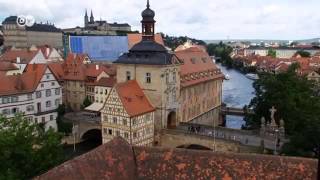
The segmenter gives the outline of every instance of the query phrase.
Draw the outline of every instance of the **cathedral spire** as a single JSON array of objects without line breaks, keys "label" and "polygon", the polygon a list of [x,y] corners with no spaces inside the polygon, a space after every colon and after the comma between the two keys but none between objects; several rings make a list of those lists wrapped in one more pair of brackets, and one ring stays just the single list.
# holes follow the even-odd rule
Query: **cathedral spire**
[{"label": "cathedral spire", "polygon": [[91,9],[90,22],[90,23],[94,23],[94,18],[92,10]]},{"label": "cathedral spire", "polygon": [[87,27],[89,22],[89,19],[87,13],[87,9],[85,10],[84,23],[84,27]]}]

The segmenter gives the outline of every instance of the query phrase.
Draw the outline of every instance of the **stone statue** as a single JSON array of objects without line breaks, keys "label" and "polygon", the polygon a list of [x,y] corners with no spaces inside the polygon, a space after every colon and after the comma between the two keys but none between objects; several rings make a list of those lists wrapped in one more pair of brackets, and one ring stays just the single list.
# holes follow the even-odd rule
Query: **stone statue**
[{"label": "stone statue", "polygon": [[277,125],[274,117],[276,111],[277,111],[273,105],[272,108],[269,110],[271,114],[270,118],[271,116],[271,124],[272,126],[276,126]]},{"label": "stone statue", "polygon": [[282,119],[280,119],[280,127],[284,127],[284,120]]},{"label": "stone statue", "polygon": [[261,127],[266,125],[266,122],[265,117],[262,117],[261,120]]}]

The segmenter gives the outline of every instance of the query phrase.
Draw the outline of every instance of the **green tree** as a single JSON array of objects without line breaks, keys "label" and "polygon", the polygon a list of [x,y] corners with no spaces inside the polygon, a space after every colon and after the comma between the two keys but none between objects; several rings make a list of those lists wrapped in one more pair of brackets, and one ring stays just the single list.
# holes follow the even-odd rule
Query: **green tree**
[{"label": "green tree", "polygon": [[302,57],[310,57],[311,55],[309,52],[301,50],[300,50],[296,52],[298,53],[296,54],[298,54]]},{"label": "green tree", "polygon": [[276,120],[284,119],[285,123],[286,136],[290,138],[290,142],[285,145],[282,152],[289,155],[313,156],[315,149],[319,149],[320,141],[320,98],[316,96],[313,90],[315,86],[312,81],[308,81],[305,77],[297,76],[295,72],[299,65],[295,64],[291,66],[287,72],[274,75],[275,74],[260,74],[260,79],[255,82],[254,85],[256,96],[250,103],[250,107],[254,109],[256,115],[249,115],[245,118],[246,124],[245,128],[252,129],[256,129],[260,127],[260,118],[263,117],[270,121],[270,114],[269,109],[274,105],[277,109],[275,116]]},{"label": "green tree", "polygon": [[88,99],[90,98],[86,97],[83,102],[82,109],[87,107],[91,105],[93,103]]},{"label": "green tree", "polygon": [[276,58],[276,51],[274,49],[270,49],[269,48],[268,53],[267,55],[271,57]]},{"label": "green tree", "polygon": [[64,104],[61,105],[60,104],[57,110],[58,113],[57,120],[58,131],[65,134],[66,135],[70,134],[72,132],[72,128],[73,124],[72,123],[63,121],[64,117],[63,117],[66,111],[66,108]]},{"label": "green tree", "polygon": [[52,129],[45,131],[37,125],[29,122],[20,115],[17,115],[16,117],[9,119],[2,116],[0,118],[0,167],[0,179],[28,179],[40,174],[57,165],[63,161],[63,150],[61,144],[61,135]]}]

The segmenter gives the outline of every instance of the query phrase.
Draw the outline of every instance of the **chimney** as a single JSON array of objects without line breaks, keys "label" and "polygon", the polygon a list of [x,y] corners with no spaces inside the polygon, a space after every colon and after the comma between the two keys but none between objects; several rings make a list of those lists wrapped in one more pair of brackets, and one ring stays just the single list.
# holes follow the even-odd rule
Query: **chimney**
[{"label": "chimney", "polygon": [[96,66],[96,70],[99,70],[99,65],[97,64]]},{"label": "chimney", "polygon": [[19,57],[16,58],[16,63],[19,64],[21,63],[21,58]]},{"label": "chimney", "polygon": [[50,52],[50,48],[48,47],[46,47],[46,57],[49,57]]}]

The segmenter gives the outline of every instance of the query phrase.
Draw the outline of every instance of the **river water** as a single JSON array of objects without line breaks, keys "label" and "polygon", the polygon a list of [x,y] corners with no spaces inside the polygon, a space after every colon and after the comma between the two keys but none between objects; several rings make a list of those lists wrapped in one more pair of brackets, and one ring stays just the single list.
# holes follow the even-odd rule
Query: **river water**
[{"label": "river water", "polygon": [[[230,80],[225,80],[223,83],[223,101],[228,107],[232,107],[243,108],[244,105],[248,105],[253,97],[254,97],[254,89],[252,85],[254,81],[247,78],[245,75],[234,69],[228,69],[224,66],[218,63],[217,65],[225,75],[229,74]],[[226,127],[231,128],[238,129],[242,128],[241,127],[245,122],[243,121],[243,117],[239,116],[237,116],[227,115],[226,120]]]}]

